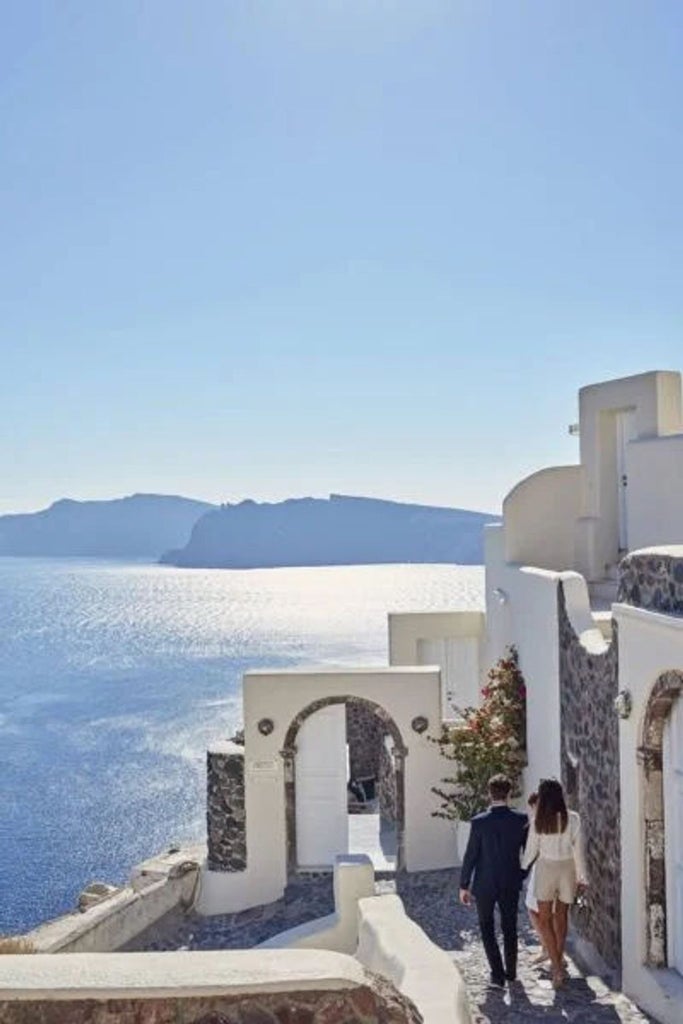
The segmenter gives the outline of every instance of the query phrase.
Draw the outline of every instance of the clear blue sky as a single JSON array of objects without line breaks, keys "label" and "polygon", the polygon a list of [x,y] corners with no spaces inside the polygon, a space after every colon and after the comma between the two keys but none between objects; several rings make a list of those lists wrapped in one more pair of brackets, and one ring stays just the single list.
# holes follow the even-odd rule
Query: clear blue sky
[{"label": "clear blue sky", "polygon": [[683,369],[683,7],[679,0],[262,0],[118,0],[108,3],[24,0],[3,5],[0,39],[0,290],[1,360],[0,511],[34,509],[60,496],[107,497],[138,490],[183,493],[221,501],[343,491],[494,510],[518,478],[543,465],[576,461],[578,444],[566,434],[579,385],[653,368]]}]

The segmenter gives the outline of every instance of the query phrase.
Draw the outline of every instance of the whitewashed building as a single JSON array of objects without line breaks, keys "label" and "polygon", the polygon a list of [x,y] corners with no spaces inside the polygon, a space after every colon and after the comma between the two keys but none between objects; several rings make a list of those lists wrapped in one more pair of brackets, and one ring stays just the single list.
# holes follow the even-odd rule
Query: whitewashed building
[{"label": "whitewashed building", "polygon": [[279,898],[292,872],[329,866],[337,854],[354,850],[348,788],[352,751],[374,745],[378,758],[367,770],[378,791],[371,794],[378,806],[377,854],[382,865],[409,872],[456,865],[461,851],[454,826],[433,816],[437,804],[430,790],[444,775],[444,764],[429,737],[463,705],[477,703],[485,672],[512,645],[516,646],[527,689],[528,791],[544,776],[562,777],[570,802],[587,822],[587,858],[591,884],[587,905],[573,920],[581,952],[621,977],[624,990],[665,1024],[683,1021],[683,485],[683,421],[680,374],[655,372],[588,386],[579,392],[579,463],[544,469],[520,482],[505,499],[502,524],[486,528],[486,611],[390,615],[388,668],[247,674],[244,682],[245,746],[221,746],[209,754],[209,856],[202,875],[199,909],[208,914],[239,910]]}]

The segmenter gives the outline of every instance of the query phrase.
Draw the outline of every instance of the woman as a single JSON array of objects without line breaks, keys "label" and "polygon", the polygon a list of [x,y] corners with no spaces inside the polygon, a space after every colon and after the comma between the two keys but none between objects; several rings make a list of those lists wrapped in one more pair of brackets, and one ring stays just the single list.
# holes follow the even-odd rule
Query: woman
[{"label": "woman", "polygon": [[522,863],[525,869],[535,862],[533,889],[538,905],[538,926],[545,948],[550,956],[553,972],[553,986],[558,989],[564,981],[563,957],[568,925],[568,909],[575,899],[579,886],[584,889],[587,883],[583,854],[580,818],[578,814],[567,809],[561,784],[552,778],[540,782],[535,817],[531,824]]},{"label": "woman", "polygon": [[[535,883],[536,865],[534,861],[528,876],[525,899],[525,903],[529,916],[530,922],[541,943],[542,949],[531,963],[541,964],[550,958],[542,936],[539,925],[538,903],[535,893]],[[530,822],[530,829],[534,819],[538,802],[538,794],[534,792],[529,797],[527,803],[527,811]]]}]

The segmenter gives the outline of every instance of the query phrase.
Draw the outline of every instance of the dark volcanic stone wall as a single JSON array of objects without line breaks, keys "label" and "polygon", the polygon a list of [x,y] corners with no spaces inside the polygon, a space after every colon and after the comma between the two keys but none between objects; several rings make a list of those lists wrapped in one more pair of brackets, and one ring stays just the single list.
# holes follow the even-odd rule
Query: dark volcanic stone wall
[{"label": "dark volcanic stone wall", "polygon": [[347,740],[349,747],[350,775],[352,779],[378,778],[380,773],[380,760],[385,728],[381,720],[368,707],[349,698],[346,704],[346,722]]},{"label": "dark volcanic stone wall", "polygon": [[619,578],[618,601],[661,613],[683,615],[683,559],[681,555],[645,551],[625,556],[619,566]]},{"label": "dark volcanic stone wall", "polygon": [[237,872],[245,870],[247,865],[244,763],[244,753],[221,750],[207,752],[207,821],[208,865],[210,870],[217,871]]},{"label": "dark volcanic stone wall", "polygon": [[614,702],[618,689],[618,647],[615,623],[612,643],[604,654],[590,654],[580,642],[567,615],[563,584],[558,587],[562,775],[569,806],[579,812],[582,821],[587,869],[590,884],[585,908],[574,914],[574,927],[593,945],[608,964],[615,967],[620,965],[620,910],[621,888],[619,728]]},{"label": "dark volcanic stone wall", "polygon": [[397,801],[398,797],[396,775],[392,757],[383,740],[380,753],[379,780],[379,807],[381,820],[390,823],[397,822]]}]

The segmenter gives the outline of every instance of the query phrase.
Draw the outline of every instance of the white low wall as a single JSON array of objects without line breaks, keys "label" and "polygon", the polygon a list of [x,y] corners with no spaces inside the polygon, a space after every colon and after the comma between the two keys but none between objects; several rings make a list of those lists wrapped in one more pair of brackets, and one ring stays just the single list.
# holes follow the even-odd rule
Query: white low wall
[{"label": "white low wall", "polygon": [[465,985],[461,975],[448,953],[433,944],[418,925],[406,915],[400,897],[392,895],[385,895],[361,900],[359,904],[359,942],[356,957],[370,970],[389,978],[401,992],[413,1001],[422,1015],[425,1024],[471,1024],[471,1015]]},{"label": "white low wall", "polygon": [[46,999],[57,1001],[197,997],[256,994],[260,992],[317,991],[351,988],[368,984],[362,965],[353,957],[322,951],[273,950],[267,951],[238,951],[130,953],[49,955],[7,955],[0,957],[0,1001],[15,1002]]},{"label": "white low wall", "polygon": [[28,933],[25,937],[39,953],[107,953],[121,948],[177,907],[191,906],[198,879],[201,850],[193,847],[155,857],[137,866],[133,871],[130,884],[83,912],[78,911],[46,923]]},{"label": "white low wall", "polygon": [[613,609],[618,628],[619,658],[619,687],[631,693],[633,708],[630,718],[620,719],[621,809],[622,890],[622,985],[627,995],[664,1024],[679,1024],[683,1019],[683,979],[675,971],[655,970],[646,966],[646,898],[647,886],[643,840],[644,798],[638,755],[645,712],[652,688],[659,675],[670,669],[683,670],[683,618],[659,614],[617,603]]},{"label": "white low wall", "polygon": [[310,948],[331,950],[352,954],[356,949],[358,942],[358,904],[361,899],[374,895],[374,869],[369,857],[362,855],[347,855],[337,858],[334,870],[334,890],[335,912],[283,932],[260,944],[259,948]]}]

